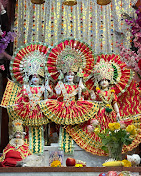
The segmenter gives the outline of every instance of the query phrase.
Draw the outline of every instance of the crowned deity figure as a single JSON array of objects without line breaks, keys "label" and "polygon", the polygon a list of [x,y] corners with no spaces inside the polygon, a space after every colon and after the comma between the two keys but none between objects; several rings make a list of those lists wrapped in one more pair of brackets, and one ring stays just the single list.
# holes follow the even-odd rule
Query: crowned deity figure
[{"label": "crowned deity figure", "polygon": [[[97,114],[93,118],[86,122],[82,124],[73,126],[67,126],[66,130],[73,139],[80,147],[93,154],[99,155],[101,156],[108,155],[102,148],[102,143],[100,137],[92,130],[94,123],[98,123],[96,125],[100,126],[101,130],[106,130],[109,123],[118,122],[124,121],[124,123],[131,121],[137,129],[137,134],[134,139],[131,145],[127,146],[123,146],[122,152],[130,151],[134,148],[138,146],[141,141],[141,129],[140,131],[141,118],[140,114],[141,112],[140,90],[136,86],[136,82],[132,81],[133,75],[132,71],[130,69],[126,68],[126,64],[123,63],[118,55],[113,54],[109,55],[103,54],[98,56],[97,57],[97,61],[94,66],[93,71],[91,75],[85,82],[86,87],[88,88],[91,95],[91,100],[96,101],[99,105],[99,109]],[[136,99],[136,105],[134,104],[135,102]]]},{"label": "crowned deity figure", "polygon": [[29,149],[29,148],[28,144],[24,142],[24,133],[22,124],[22,120],[17,119],[12,122],[12,134],[11,139],[5,148],[4,147],[3,153],[0,159],[0,167],[15,167],[18,161],[20,161],[28,156],[32,154],[32,153]]},{"label": "crowned deity figure", "polygon": [[[112,88],[112,86],[114,82],[114,69],[111,63],[108,62],[103,59],[101,59],[99,63],[97,63],[94,67],[94,72],[93,72],[95,80],[96,90],[96,94],[92,89],[91,94],[91,99],[99,102],[99,110],[96,116],[96,119],[100,122],[100,126],[102,126],[102,128],[108,128],[108,124],[110,120],[110,122],[115,122],[120,120],[120,117],[119,108],[117,104],[117,96],[116,96],[114,88]],[[103,126],[104,122],[106,124]],[[107,127],[106,125],[107,123]]]},{"label": "crowned deity figure", "polygon": [[[45,124],[49,123],[48,122],[47,118],[45,117],[41,111],[39,106],[38,103],[39,102],[44,99],[44,96],[45,90],[51,92],[51,90],[48,84],[48,80],[46,84],[45,83],[45,72],[44,74],[45,67],[44,69],[45,56],[43,55],[38,51],[33,51],[26,55],[26,60],[23,61],[23,67],[25,70],[25,81],[20,92],[19,93],[17,97],[18,97],[16,103],[15,101],[16,107],[15,105],[14,111],[23,121],[23,123],[27,126],[39,126]],[[22,108],[22,112],[21,110]]]},{"label": "crowned deity figure", "polygon": [[[79,124],[83,122],[87,121],[96,114],[96,113],[98,109],[97,103],[90,102],[83,99],[82,96],[85,87],[82,80],[85,72],[86,68],[89,69],[88,66],[87,60],[93,62],[94,57],[88,58],[84,52],[86,48],[81,51],[74,47],[78,47],[77,44],[78,41],[74,40],[66,40],[57,45],[56,47],[51,50],[50,50],[47,63],[48,74],[50,74],[53,79],[56,79],[57,83],[56,87],[55,85],[55,89],[57,96],[57,100],[53,100],[51,99],[40,102],[40,106],[42,110],[42,111],[46,117],[57,124],[64,125],[70,125]],[[91,49],[90,52],[87,48],[87,52],[91,53]],[[57,49],[61,51],[57,52]],[[78,44],[80,45],[80,41]],[[83,45],[86,47],[84,44]]]},{"label": "crowned deity figure", "polygon": [[26,128],[29,136],[27,137],[29,141],[29,146],[33,153],[42,153],[43,151],[44,142],[43,125],[47,124],[49,121],[44,115],[40,109],[39,102],[46,98],[52,91],[49,85],[49,79],[47,74],[45,74],[45,67],[46,55],[49,48],[41,43],[29,43],[22,47],[16,51],[10,64],[10,68],[12,80],[8,82],[3,99],[1,105],[7,108],[10,120],[21,119],[23,122],[23,124]]},{"label": "crowned deity figure", "polygon": [[[88,101],[89,100],[84,100],[83,96],[85,93],[85,87],[83,83],[83,79],[84,75],[89,75],[92,66],[94,62],[94,58],[91,50],[88,46],[79,41],[75,40],[65,40],[50,50],[48,57],[47,66],[47,70],[50,75],[57,83],[55,89],[57,96],[57,100],[50,99],[40,102],[40,107],[45,116],[49,119],[57,124],[62,125],[63,128],[59,135],[60,135],[61,142],[64,141],[64,147],[70,142],[63,140],[62,134],[69,135],[65,133],[65,126],[79,124],[83,122],[87,121],[91,118],[96,114],[98,110],[98,106],[96,102]],[[71,140],[69,136],[67,137]]]}]

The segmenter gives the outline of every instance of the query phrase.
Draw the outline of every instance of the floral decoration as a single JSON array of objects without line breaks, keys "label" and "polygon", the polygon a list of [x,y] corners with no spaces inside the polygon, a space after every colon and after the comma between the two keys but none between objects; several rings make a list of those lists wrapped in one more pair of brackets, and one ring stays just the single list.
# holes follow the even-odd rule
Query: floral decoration
[{"label": "floral decoration", "polygon": [[81,164],[75,164],[75,167],[83,167],[83,165]]},{"label": "floral decoration", "polygon": [[0,65],[0,70],[4,71],[5,69],[4,65]]},{"label": "floral decoration", "polygon": [[131,167],[131,162],[125,159],[121,161],[124,163],[124,167]]},{"label": "floral decoration", "polygon": [[10,42],[13,42],[15,37],[17,36],[15,32],[13,32],[9,31],[6,36],[6,32],[4,31],[5,32],[1,32],[0,46],[0,53],[2,53],[7,47]]},{"label": "floral decoration", "polygon": [[[87,127],[87,129],[89,132],[93,132],[101,138],[103,146],[102,145],[102,150],[103,150],[108,153],[110,157],[116,160],[120,160],[121,157],[119,156],[122,152],[122,147],[123,145],[127,145],[127,146],[131,144],[137,132],[135,127],[132,123],[132,121],[127,119],[124,121],[110,123],[108,124],[108,128],[104,130],[101,130],[101,127],[98,125],[98,121],[95,119],[93,119]],[[96,121],[97,123],[95,123]]]},{"label": "floral decoration", "polygon": [[121,126],[119,122],[113,122],[115,123],[110,123],[108,124],[108,128],[106,130],[102,131],[101,130],[99,134],[98,132],[98,136],[102,139],[102,142],[104,146],[104,148],[111,142],[117,142],[121,144],[130,145],[132,143],[133,139],[133,137],[136,133],[136,129],[134,125],[128,125],[128,126],[124,128],[126,129],[122,128],[121,127]]},{"label": "floral decoration", "polygon": [[58,160],[56,160],[51,163],[51,167],[61,167],[61,162]]},{"label": "floral decoration", "polygon": [[131,40],[135,48],[134,51],[131,49],[127,49],[122,45],[118,45],[118,46],[120,49],[120,54],[123,60],[127,65],[130,68],[135,71],[135,80],[139,82],[141,81],[141,12],[139,9],[136,11],[137,17],[136,19],[129,20],[127,19],[125,20],[127,24],[131,26],[131,31],[130,31],[132,35],[131,38]]}]

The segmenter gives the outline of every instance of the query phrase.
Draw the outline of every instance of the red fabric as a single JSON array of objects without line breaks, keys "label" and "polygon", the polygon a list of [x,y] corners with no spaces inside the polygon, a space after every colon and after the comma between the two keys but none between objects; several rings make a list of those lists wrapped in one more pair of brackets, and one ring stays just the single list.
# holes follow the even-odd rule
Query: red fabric
[{"label": "red fabric", "polygon": [[0,167],[15,167],[17,163],[17,161],[21,161],[22,159],[22,157],[21,157],[19,152],[17,151],[10,151],[6,153],[5,160],[4,161],[0,163]]},{"label": "red fabric", "polygon": [[8,152],[7,151],[5,158],[5,159],[10,158],[16,158],[14,159],[18,158],[16,159],[21,159],[20,153],[18,151],[14,151],[14,149],[12,152],[12,150]]}]

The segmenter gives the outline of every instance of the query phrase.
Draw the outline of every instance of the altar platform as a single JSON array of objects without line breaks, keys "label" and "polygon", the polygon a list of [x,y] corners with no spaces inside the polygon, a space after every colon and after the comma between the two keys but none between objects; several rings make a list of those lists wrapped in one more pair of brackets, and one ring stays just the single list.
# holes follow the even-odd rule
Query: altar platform
[{"label": "altar platform", "polygon": [[[90,153],[87,152],[81,148],[76,144],[74,144],[74,154],[72,155],[68,155],[64,154],[63,165],[64,166],[66,166],[66,160],[68,157],[75,158],[77,160],[81,160],[85,162],[86,162],[86,166],[89,167],[102,167],[102,163],[103,163],[109,158],[105,156],[100,156],[94,155]],[[59,150],[59,146],[58,143],[52,143],[51,146],[44,146],[44,161],[45,165],[43,165],[49,167],[49,152],[51,151],[55,151]]]},{"label": "altar platform", "polygon": [[[54,143],[50,146],[44,146],[44,155],[43,153],[44,158],[42,164],[37,167],[14,167],[0,168],[0,175],[5,176],[68,176],[66,175],[73,176],[99,176],[100,173],[106,173],[109,171],[115,171],[119,172],[126,171],[130,171],[132,174],[132,176],[137,176],[141,175],[141,167],[102,167],[102,162],[103,164],[107,158],[108,160],[108,157],[97,156],[87,152],[82,149],[77,145],[75,143],[74,148],[74,154],[72,155],[64,155],[63,166],[64,167],[49,167],[49,152],[52,151],[57,151],[59,147],[57,143]],[[81,160],[85,162],[86,162],[86,167],[78,167],[80,168],[72,167],[66,167],[66,160],[69,156],[70,157],[77,159],[75,160]]]},{"label": "altar platform", "polygon": [[54,168],[48,167],[10,167],[8,168],[0,168],[0,175],[5,176],[68,176],[66,175],[73,176],[97,176],[101,173],[105,173],[109,171],[115,171],[120,172],[125,171],[129,171],[131,172],[133,176],[137,176],[141,175],[141,167],[105,167],[85,167],[81,168],[71,167],[58,167]]}]

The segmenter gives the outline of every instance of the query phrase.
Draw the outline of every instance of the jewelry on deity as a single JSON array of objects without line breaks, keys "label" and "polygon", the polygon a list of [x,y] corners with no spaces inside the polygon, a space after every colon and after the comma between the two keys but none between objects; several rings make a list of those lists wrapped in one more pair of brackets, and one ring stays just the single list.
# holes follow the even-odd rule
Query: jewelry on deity
[{"label": "jewelry on deity", "polygon": [[[103,102],[106,106],[105,110],[107,111],[105,112],[109,112],[108,113],[112,111],[112,107],[111,104],[113,100],[114,96],[113,92],[114,93],[113,89],[111,89],[111,95],[109,101],[107,98],[107,101],[105,97],[106,95],[103,96],[101,91],[99,87],[96,87],[97,92],[99,95],[99,96]],[[103,92],[106,94],[109,92],[105,91]]]}]

